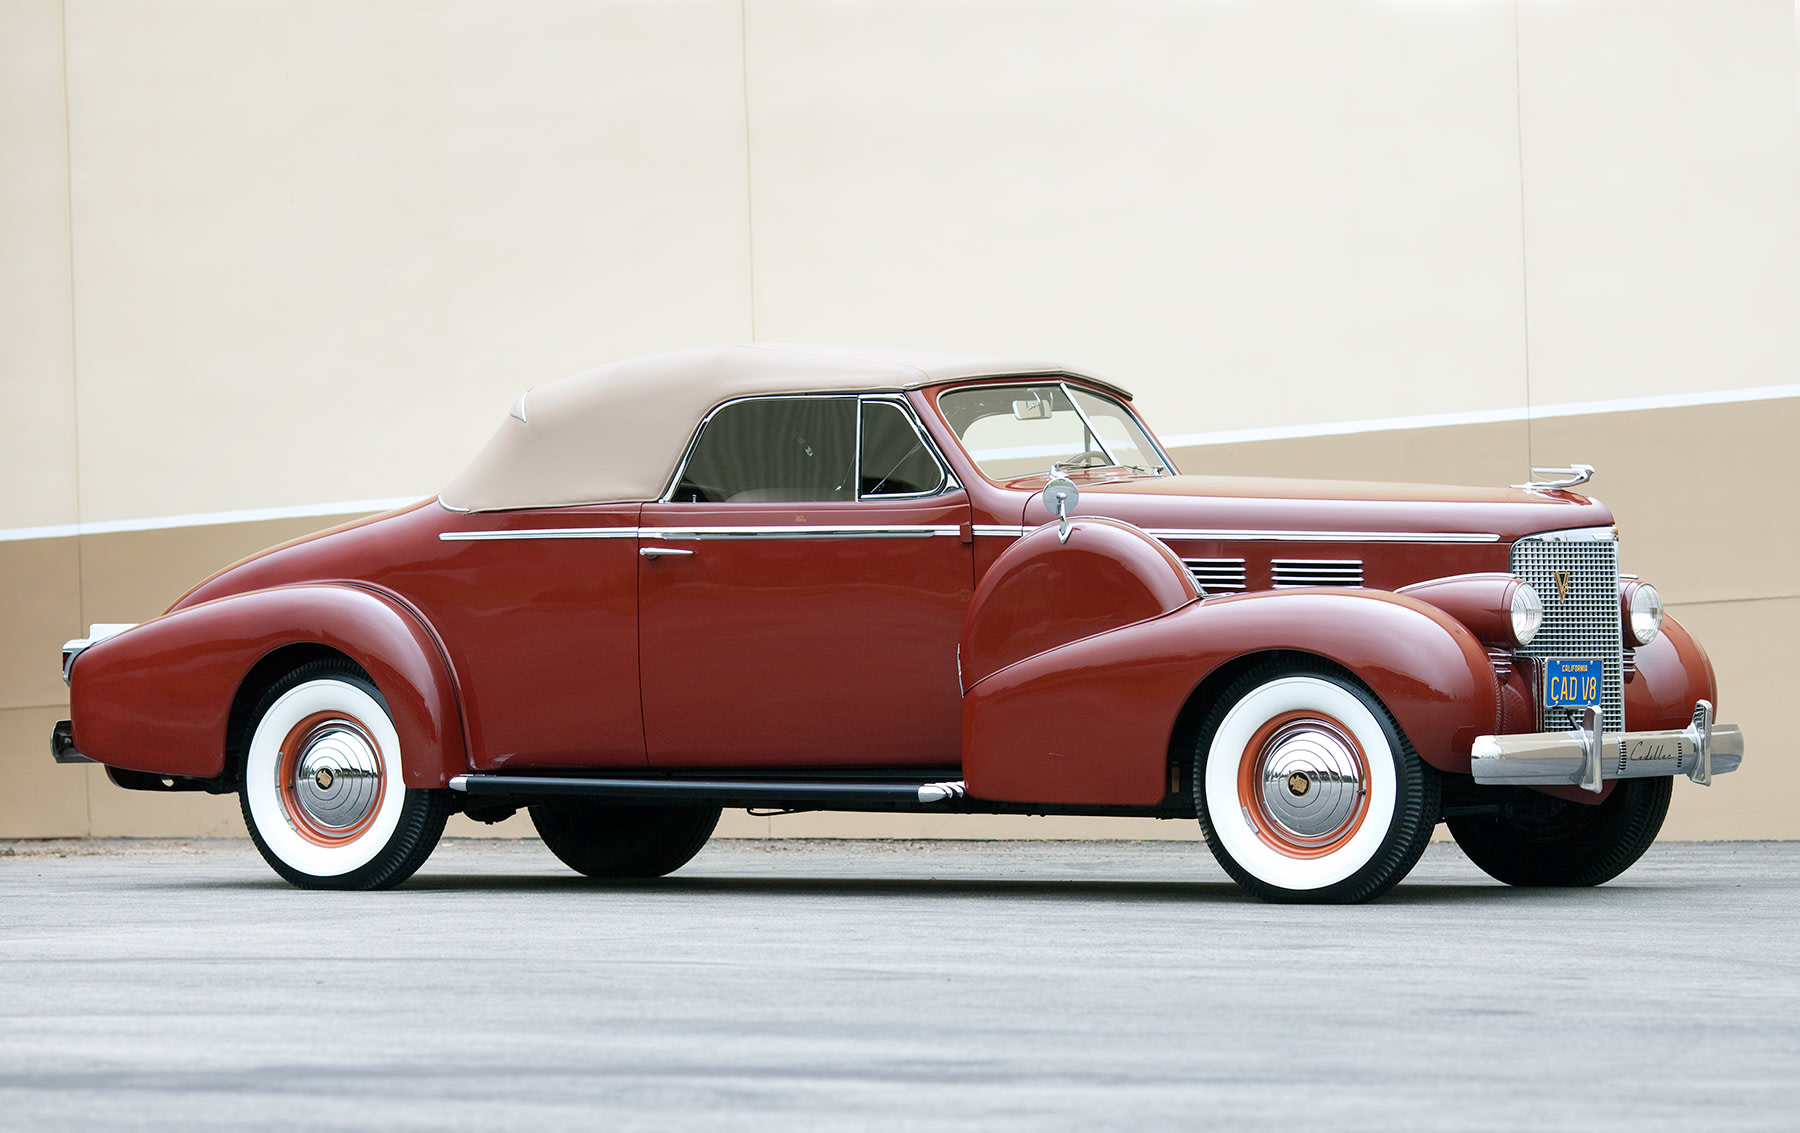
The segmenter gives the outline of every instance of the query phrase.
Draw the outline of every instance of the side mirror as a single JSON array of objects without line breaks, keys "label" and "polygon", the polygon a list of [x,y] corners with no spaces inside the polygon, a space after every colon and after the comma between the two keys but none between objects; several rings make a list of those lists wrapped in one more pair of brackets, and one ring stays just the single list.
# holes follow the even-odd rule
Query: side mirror
[{"label": "side mirror", "polygon": [[1042,502],[1047,510],[1058,518],[1059,526],[1058,535],[1060,543],[1066,543],[1069,535],[1068,512],[1078,504],[1079,494],[1075,484],[1065,477],[1055,477],[1047,483],[1041,495]]}]

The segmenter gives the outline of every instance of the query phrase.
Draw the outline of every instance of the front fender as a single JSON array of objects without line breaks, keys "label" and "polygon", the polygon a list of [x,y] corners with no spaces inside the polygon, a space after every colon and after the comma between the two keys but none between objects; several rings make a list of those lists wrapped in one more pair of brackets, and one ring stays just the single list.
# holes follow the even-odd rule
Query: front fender
[{"label": "front fender", "polygon": [[1157,618],[1082,639],[1026,658],[976,684],[965,696],[963,716],[965,775],[971,796],[1004,801],[1107,805],[1154,805],[1167,798],[1170,741],[1183,710],[1209,677],[1235,659],[1270,652],[1307,654],[1331,661],[1359,677],[1387,706],[1422,758],[1440,770],[1468,773],[1471,742],[1498,727],[1499,688],[1491,663],[1471,632],[1439,609],[1415,599],[1380,591],[1320,588],[1247,594],[1196,602]]},{"label": "front fender", "polygon": [[365,670],[385,698],[401,740],[405,785],[416,788],[440,787],[467,768],[466,747],[454,681],[436,639],[418,616],[387,595],[353,584],[311,584],[246,592],[178,610],[89,647],[77,657],[71,672],[71,712],[75,744],[83,754],[112,767],[181,777],[214,778],[226,772],[228,716],[239,688],[258,661],[280,648],[300,644],[321,645],[347,656]]},{"label": "front fender", "polygon": [[1674,617],[1665,616],[1660,633],[1646,646],[1635,647],[1635,672],[1624,684],[1626,728],[1636,731],[1686,728],[1691,723],[1695,702],[1706,699],[1719,709],[1715,674],[1705,650]]}]

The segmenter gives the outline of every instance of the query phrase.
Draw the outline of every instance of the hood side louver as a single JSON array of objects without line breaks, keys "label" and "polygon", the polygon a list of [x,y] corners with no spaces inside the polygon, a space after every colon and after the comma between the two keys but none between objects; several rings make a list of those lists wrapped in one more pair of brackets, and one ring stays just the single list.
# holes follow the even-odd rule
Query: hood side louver
[{"label": "hood side louver", "polygon": [[1243,591],[1247,589],[1245,560],[1241,558],[1191,558],[1182,560],[1199,588],[1206,593]]},{"label": "hood side louver", "polygon": [[1315,586],[1338,586],[1359,587],[1363,585],[1363,564],[1361,560],[1319,559],[1273,559],[1271,565],[1274,588],[1285,588]]}]

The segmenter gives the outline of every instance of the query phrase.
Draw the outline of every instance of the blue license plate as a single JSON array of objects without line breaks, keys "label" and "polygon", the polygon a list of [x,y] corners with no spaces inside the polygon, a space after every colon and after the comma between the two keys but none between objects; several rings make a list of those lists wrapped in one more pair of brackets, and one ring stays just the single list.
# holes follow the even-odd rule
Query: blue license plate
[{"label": "blue license plate", "polygon": [[1602,675],[1602,660],[1596,659],[1546,658],[1544,672],[1544,705],[1549,708],[1568,707],[1599,706],[1601,699]]}]

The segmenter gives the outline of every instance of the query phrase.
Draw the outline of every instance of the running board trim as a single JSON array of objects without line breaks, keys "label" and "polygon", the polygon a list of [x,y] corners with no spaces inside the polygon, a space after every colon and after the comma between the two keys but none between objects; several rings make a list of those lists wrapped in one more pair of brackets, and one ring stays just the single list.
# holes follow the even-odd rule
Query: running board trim
[{"label": "running board trim", "polygon": [[847,808],[862,805],[919,807],[965,798],[967,789],[963,781],[917,782],[856,782],[595,778],[590,777],[465,774],[450,779],[450,789],[472,795],[546,796],[576,796],[614,799],[621,802],[704,801],[732,804],[768,805],[816,804],[825,807]]}]

